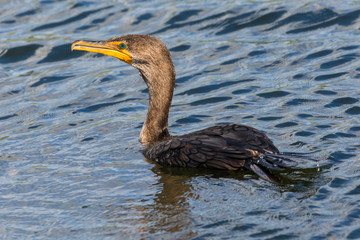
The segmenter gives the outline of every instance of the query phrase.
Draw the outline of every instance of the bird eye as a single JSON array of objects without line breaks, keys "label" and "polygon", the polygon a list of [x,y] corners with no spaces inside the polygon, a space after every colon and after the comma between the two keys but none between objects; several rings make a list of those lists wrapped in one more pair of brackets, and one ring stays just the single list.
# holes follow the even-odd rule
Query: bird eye
[{"label": "bird eye", "polygon": [[126,48],[126,44],[122,43],[121,42],[120,47],[121,49],[125,49]]}]

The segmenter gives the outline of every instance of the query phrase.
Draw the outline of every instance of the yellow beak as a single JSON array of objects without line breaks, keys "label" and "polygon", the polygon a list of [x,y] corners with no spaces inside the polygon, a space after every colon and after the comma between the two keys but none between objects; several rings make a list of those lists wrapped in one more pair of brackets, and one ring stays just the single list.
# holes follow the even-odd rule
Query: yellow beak
[{"label": "yellow beak", "polygon": [[125,49],[122,49],[118,46],[122,43],[121,42],[101,41],[87,41],[79,40],[74,42],[71,46],[71,50],[76,50],[92,52],[100,53],[106,55],[112,56],[121,60],[131,65],[132,65],[132,57],[130,53]]}]

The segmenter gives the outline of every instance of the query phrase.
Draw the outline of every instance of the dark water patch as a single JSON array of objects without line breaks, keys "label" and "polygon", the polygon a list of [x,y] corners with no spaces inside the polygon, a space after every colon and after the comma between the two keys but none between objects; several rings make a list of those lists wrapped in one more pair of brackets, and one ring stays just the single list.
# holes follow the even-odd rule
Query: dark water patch
[{"label": "dark water patch", "polygon": [[75,29],[75,32],[83,31],[93,28],[95,28],[100,24],[106,21],[110,16],[114,15],[115,14],[111,13],[109,14],[105,17],[99,18],[92,20],[90,24],[84,25],[81,26]]},{"label": "dark water patch", "polygon": [[74,4],[71,8],[72,9],[78,8],[81,7],[88,7],[97,3],[93,2],[87,1],[80,1],[82,2],[78,2]]},{"label": "dark water patch", "polygon": [[207,66],[205,70],[202,72],[206,75],[208,73],[217,72],[221,71],[221,68],[217,66],[212,65],[208,65],[210,66]]},{"label": "dark water patch", "polygon": [[44,125],[42,124],[39,124],[35,125],[28,127],[29,130],[38,128]]},{"label": "dark water patch", "polygon": [[346,55],[342,56],[338,59],[327,62],[320,65],[320,68],[323,69],[328,69],[340,66],[357,59],[357,56],[353,54],[348,54],[350,55]]},{"label": "dark water patch", "polygon": [[338,98],[333,100],[330,104],[325,105],[324,107],[330,108],[333,107],[337,107],[350,104],[353,104],[359,101],[360,100],[350,97],[341,97],[343,98]]},{"label": "dark water patch", "polygon": [[229,45],[226,45],[219,47],[215,49],[215,52],[219,52],[229,49],[230,46]]},{"label": "dark water patch", "polygon": [[118,98],[122,98],[127,95],[124,93],[120,93],[115,95],[111,98],[116,98],[114,99]]},{"label": "dark water patch", "polygon": [[242,232],[246,231],[250,229],[252,229],[258,225],[251,223],[249,223],[247,224],[238,225],[232,228],[232,231],[238,231]]},{"label": "dark water patch", "polygon": [[37,14],[39,11],[39,9],[31,9],[33,10],[28,10],[26,11],[15,15],[16,18],[19,18],[32,15]]},{"label": "dark water patch", "polygon": [[227,106],[223,109],[235,109],[240,107],[237,105],[230,105],[228,106]]},{"label": "dark water patch", "polygon": [[200,119],[210,117],[206,115],[192,115],[184,118],[182,118],[177,120],[176,123],[181,124],[185,124],[201,122],[202,120]]},{"label": "dark water patch", "polygon": [[324,95],[328,95],[328,96],[332,95],[336,95],[337,93],[333,91],[327,90],[319,90],[314,92],[317,94]]},{"label": "dark water patch", "polygon": [[306,137],[316,134],[314,132],[304,131],[300,131],[295,133],[296,136]]},{"label": "dark water patch", "polygon": [[332,153],[331,152],[330,157],[331,159],[340,161],[343,160],[351,158],[357,156],[354,154],[346,153],[342,151],[337,151]]},{"label": "dark water patch", "polygon": [[86,142],[91,141],[95,139],[94,137],[88,137],[83,139],[82,138],[81,142]]},{"label": "dark water patch", "polygon": [[234,58],[236,59],[229,60],[224,62],[219,65],[223,65],[221,66],[225,65],[228,65],[233,64],[245,58]]},{"label": "dark water patch", "polygon": [[93,14],[97,14],[101,11],[111,8],[113,6],[107,6],[109,7],[105,7],[94,10],[86,11],[79,14],[73,17],[68,18],[64,20],[51,23],[44,24],[38,27],[36,27],[31,30],[32,32],[37,31],[48,29],[53,29],[58,27],[61,26],[73,23],[85,18]]},{"label": "dark water patch", "polygon": [[283,97],[290,94],[290,93],[285,91],[281,91],[279,90],[280,91],[275,91],[264,93],[257,94],[257,96],[264,98],[276,98]]},{"label": "dark water patch", "polygon": [[80,27],[75,30],[75,32],[85,31],[95,27],[95,25],[93,24],[88,24],[90,25],[85,25]]},{"label": "dark water patch", "polygon": [[349,73],[347,72],[339,72],[341,73],[336,73],[330,74],[320,75],[314,78],[315,81],[320,81],[332,79],[340,77],[345,75]]},{"label": "dark water patch", "polygon": [[68,126],[75,127],[75,126],[79,126],[83,124],[87,124],[88,122],[92,122],[95,120],[93,119],[89,119],[87,120],[83,120],[77,123],[69,123]]},{"label": "dark water patch", "polygon": [[60,109],[67,108],[71,107],[75,105],[74,103],[70,103],[72,104],[67,104],[61,105],[56,108]]},{"label": "dark water patch", "polygon": [[227,101],[233,98],[231,97],[210,97],[212,98],[208,98],[192,102],[193,103],[190,103],[191,106],[195,106],[211,104]]},{"label": "dark water patch", "polygon": [[88,30],[92,28],[98,29],[99,27],[98,25],[105,22],[108,18],[114,15],[114,13],[110,13],[105,16],[106,17],[97,18],[93,20],[92,20],[90,24],[83,25],[75,29],[74,32],[76,32]]},{"label": "dark water patch", "polygon": [[[249,115],[242,117],[242,119],[252,119],[256,118],[252,115]],[[243,104],[246,105],[246,103]],[[238,103],[237,102],[237,104],[238,104]]]},{"label": "dark water patch", "polygon": [[297,98],[292,100],[291,100],[285,103],[285,105],[290,106],[295,106],[302,105],[308,103],[314,102],[317,100],[305,99]]},{"label": "dark water patch", "polygon": [[327,13],[319,15],[315,13],[314,12],[314,16],[320,17],[320,19],[309,22],[309,21],[312,17],[311,15],[307,16],[309,17],[307,21],[312,26],[300,27],[299,28],[286,32],[289,34],[293,34],[311,31],[317,30],[323,28],[329,27],[335,25],[348,26],[352,24],[358,19],[360,14],[360,10],[358,10],[343,14],[338,14],[329,9],[325,9]]},{"label": "dark water patch", "polygon": [[339,132],[340,133],[336,133],[339,137],[352,138],[356,137],[356,135],[347,133],[343,133]]},{"label": "dark water patch", "polygon": [[282,230],[279,228],[273,228],[275,229],[266,230],[252,234],[249,236],[255,238],[259,238],[264,239],[265,237],[269,237],[269,235],[272,235]]},{"label": "dark water patch", "polygon": [[46,84],[57,82],[67,79],[71,77],[74,77],[72,76],[51,76],[47,77],[44,77],[40,78],[40,80],[36,82],[29,86],[32,87],[37,87],[41,85]]},{"label": "dark water patch", "polygon": [[231,93],[233,94],[243,94],[248,93],[252,91],[251,89],[238,89],[240,90],[236,90]]},{"label": "dark water patch", "polygon": [[360,126],[355,126],[357,127],[352,127],[349,129],[350,131],[359,132],[360,130]]},{"label": "dark water patch", "polygon": [[211,30],[216,29],[223,26],[228,25],[235,22],[239,21],[240,22],[241,20],[251,16],[255,13],[255,11],[251,11],[246,13],[239,14],[241,15],[234,16],[232,15],[235,15],[237,11],[234,11],[230,10],[219,14],[215,14],[207,18],[204,18],[205,21],[215,19],[221,18],[224,16],[228,16],[226,15],[233,16],[223,20],[218,22],[214,24],[210,24],[206,26],[200,28],[199,30],[206,30],[210,29]]},{"label": "dark water patch", "polygon": [[150,34],[158,34],[164,32],[168,30],[179,28],[182,28],[187,26],[191,26],[193,25],[202,23],[210,20],[215,19],[221,18],[224,14],[222,13],[218,13],[220,14],[211,15],[213,16],[206,17],[202,19],[192,21],[181,23],[172,24],[163,28],[152,33]]},{"label": "dark water patch", "polygon": [[147,13],[143,14],[137,17],[136,21],[131,25],[136,25],[142,23],[140,22],[146,21],[154,17],[154,15],[150,13]]},{"label": "dark water patch", "polygon": [[357,74],[353,75],[353,78],[358,79],[360,79],[360,74]]},{"label": "dark water patch", "polygon": [[205,233],[207,234],[203,234],[197,237],[193,238],[193,240],[205,240],[214,238],[216,236],[212,233]]},{"label": "dark water patch", "polygon": [[12,24],[16,23],[16,20],[5,20],[0,23],[4,24]]},{"label": "dark water patch", "polygon": [[39,44],[28,44],[30,45],[18,46],[20,47],[15,47],[8,49],[7,50],[4,54],[0,55],[0,63],[6,64],[9,63],[13,63],[26,60],[27,59],[35,55],[35,51],[39,48],[43,46]]},{"label": "dark water patch", "polygon": [[[222,25],[223,29],[217,32],[216,31],[216,35],[222,35],[241,30],[241,29],[270,24],[274,22],[280,18],[287,12],[283,10],[279,11],[275,11],[259,16],[261,11],[242,14],[238,16],[226,19],[224,21]],[[256,19],[254,19],[249,21],[243,24],[240,20],[250,15],[256,15],[251,17]]]},{"label": "dark water patch", "polygon": [[263,69],[272,68],[276,67],[284,63],[283,62],[283,61],[280,60],[276,60],[271,63],[266,65],[265,65],[262,67]]},{"label": "dark water patch", "polygon": [[307,145],[302,141],[297,141],[295,142],[290,144],[290,146],[301,147]]},{"label": "dark water patch", "polygon": [[165,23],[169,25],[170,25],[185,21],[191,17],[194,16],[198,15],[198,14],[203,11],[199,9],[195,9],[191,10],[186,10],[181,12],[170,19]]},{"label": "dark water patch", "polygon": [[207,229],[208,228],[212,228],[220,226],[228,223],[228,220],[222,220],[224,221],[220,221],[213,223],[205,225],[201,228],[203,228]]},{"label": "dark water patch", "polygon": [[347,51],[348,50],[353,50],[359,48],[359,46],[357,45],[352,45],[350,46],[342,47],[337,49],[338,51],[341,50]]},{"label": "dark water patch", "polygon": [[87,6],[87,2],[83,1],[84,2],[78,2],[74,4],[71,8],[71,9],[80,8],[78,7],[83,7]]},{"label": "dark water patch", "polygon": [[7,92],[0,95],[0,99],[6,99],[8,96],[15,95],[19,94],[23,92],[22,90],[14,90]]},{"label": "dark water patch", "polygon": [[176,82],[179,83],[184,83],[188,81],[197,76],[202,75],[201,73],[195,73],[197,74],[181,77],[176,79]]},{"label": "dark water patch", "polygon": [[255,216],[264,214],[267,212],[264,210],[253,210],[255,211],[248,212],[247,211],[245,215],[250,216]]},{"label": "dark water patch", "polygon": [[[174,21],[170,19],[168,22],[170,25],[152,33],[153,34],[157,34],[172,29],[178,28],[182,28],[186,26],[192,26],[196,24],[200,24],[204,25],[204,23],[214,19],[220,19],[227,15],[231,16],[225,19],[214,24],[209,24],[206,26],[199,28],[199,31],[207,30],[209,29],[213,30],[218,28],[222,28],[222,30],[216,32],[215,35],[221,35],[239,30],[245,28],[269,24],[281,17],[286,11],[275,11],[262,15],[260,14],[268,9],[262,9],[258,11],[252,11],[244,13],[234,16],[239,10],[232,10],[224,11],[223,13],[215,14],[211,16],[196,20],[182,23],[176,23],[179,22],[186,21],[182,18],[179,20]],[[247,23],[242,23],[242,19],[248,18],[250,19]],[[189,11],[194,11],[192,10],[186,10]]]},{"label": "dark water patch", "polygon": [[112,76],[108,75],[110,76],[107,76],[101,79],[100,82],[102,83],[111,81],[116,80],[116,77]]},{"label": "dark water patch", "polygon": [[177,46],[170,49],[168,50],[172,51],[177,52],[185,51],[191,48],[191,45],[187,44],[184,44]]},{"label": "dark water patch", "polygon": [[91,106],[79,109],[78,110],[73,112],[73,114],[77,113],[78,112],[83,112],[88,113],[97,111],[104,108],[118,104],[124,101],[119,101],[117,102],[111,102],[98,104],[92,105]]},{"label": "dark water patch", "polygon": [[332,50],[321,50],[323,51],[319,51],[315,53],[309,54],[309,55],[304,58],[306,59],[314,59],[326,56],[332,53],[334,51]]},{"label": "dark water patch", "polygon": [[109,16],[113,15],[114,14],[110,14],[106,17],[102,18],[98,18],[91,21],[91,23],[95,25],[105,22]]},{"label": "dark water patch", "polygon": [[[274,24],[274,26],[266,30],[266,31],[270,31],[295,22],[301,22],[302,25],[306,25],[313,24],[318,22],[322,22],[326,20],[330,19],[338,15],[338,14],[333,11],[329,9],[325,8],[326,9],[321,9],[316,11],[312,11],[301,13],[299,13],[293,14],[281,20]],[[290,32],[286,32],[288,33],[292,33],[291,30]]]},{"label": "dark water patch", "polygon": [[71,51],[71,44],[69,43],[61,45],[52,48],[52,50],[48,53],[46,57],[39,61],[38,64],[43,63],[53,62],[67,60],[73,58],[75,58],[81,56],[85,54],[83,51]]},{"label": "dark water patch", "polygon": [[322,189],[321,187],[318,191],[318,194],[316,195],[314,199],[315,201],[319,201],[326,200],[331,194],[331,192],[329,190],[324,187]]},{"label": "dark water patch", "polygon": [[315,127],[322,129],[330,128],[333,126],[329,125],[316,125]]},{"label": "dark water patch", "polygon": [[348,195],[360,195],[360,185],[358,186],[357,186],[353,189],[347,193],[345,194]]},{"label": "dark water patch", "polygon": [[119,112],[134,112],[138,110],[143,110],[144,108],[140,106],[135,106],[137,107],[127,107],[118,109]]},{"label": "dark water patch", "polygon": [[249,57],[263,55],[261,54],[266,54],[266,50],[255,50],[257,51],[253,51],[249,53],[248,54]]},{"label": "dark water patch", "polygon": [[257,118],[257,120],[264,121],[273,121],[278,120],[283,118],[281,117],[259,117],[261,118]]},{"label": "dark water patch", "polygon": [[292,127],[298,125],[297,123],[293,122],[286,122],[279,124],[275,125],[275,127],[279,128],[283,128]]},{"label": "dark water patch", "polygon": [[148,88],[145,88],[141,90],[141,94],[142,93],[148,94],[149,93]]},{"label": "dark water patch", "polygon": [[351,115],[359,115],[360,113],[360,108],[359,106],[355,106],[350,108],[349,108],[344,112]]},{"label": "dark water patch", "polygon": [[292,77],[293,79],[297,80],[298,79],[302,79],[307,77],[307,75],[305,74],[299,73],[301,74],[297,74]]},{"label": "dark water patch", "polygon": [[[351,231],[347,237],[347,239],[359,239],[360,237],[360,227],[356,228],[355,230]],[[360,212],[360,211],[358,211],[358,215]]]},{"label": "dark water patch", "polygon": [[306,119],[314,117],[312,116],[314,115],[306,114],[301,113],[301,114],[296,115],[300,118]]},{"label": "dark water patch", "polygon": [[349,180],[344,178],[335,177],[331,182],[330,181],[329,187],[334,188],[342,188],[346,187],[346,186],[349,182]]},{"label": "dark water patch", "polygon": [[357,53],[348,53],[350,54],[346,54],[341,57],[348,58],[352,58],[357,59],[360,55]]},{"label": "dark water patch", "polygon": [[13,95],[17,94],[21,92],[21,90],[13,90],[8,92],[9,95]]},{"label": "dark water patch", "polygon": [[15,114],[11,114],[9,115],[5,115],[7,116],[0,117],[0,121],[6,120],[17,116],[19,115]]},{"label": "dark water patch", "polygon": [[340,138],[338,137],[343,138],[355,138],[356,136],[357,135],[344,133],[338,132],[336,133],[334,133],[326,135],[325,136],[320,139],[322,140],[333,139]]},{"label": "dark water patch", "polygon": [[195,94],[206,93],[214,90],[218,90],[224,87],[230,86],[236,84],[243,82],[245,80],[239,80],[237,81],[230,81],[224,82],[217,84],[212,84],[196,88],[194,88],[190,90],[188,90],[182,93],[177,94],[177,96],[180,95],[191,95]]},{"label": "dark water patch", "polygon": [[280,234],[266,239],[269,240],[281,240],[294,239],[298,239],[298,236],[294,234]]}]

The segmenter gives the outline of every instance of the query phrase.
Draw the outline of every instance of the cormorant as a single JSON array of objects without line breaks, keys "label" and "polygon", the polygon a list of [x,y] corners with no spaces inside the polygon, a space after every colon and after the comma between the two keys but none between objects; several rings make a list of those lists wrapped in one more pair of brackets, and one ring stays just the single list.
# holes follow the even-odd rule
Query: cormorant
[{"label": "cormorant", "polygon": [[265,180],[273,182],[281,181],[272,174],[270,170],[280,170],[298,165],[288,155],[280,153],[271,140],[262,132],[252,127],[238,124],[228,124],[211,127],[181,136],[170,136],[168,129],[168,116],[175,84],[175,69],[169,51],[163,42],[154,36],[142,34],[132,34],[112,38],[106,41],[91,41],[77,40],[72,45],[70,49],[100,53],[118,58],[139,70],[140,75],[147,85],[149,92],[149,109],[140,134],[140,142],[148,148],[143,153],[147,159],[164,165],[178,167],[197,167],[232,170],[245,169],[250,169]]}]

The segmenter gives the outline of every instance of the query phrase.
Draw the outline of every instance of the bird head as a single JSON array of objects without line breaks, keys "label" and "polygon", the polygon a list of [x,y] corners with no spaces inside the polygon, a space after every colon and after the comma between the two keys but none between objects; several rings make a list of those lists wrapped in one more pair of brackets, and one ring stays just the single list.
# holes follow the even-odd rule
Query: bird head
[{"label": "bird head", "polygon": [[100,53],[114,57],[140,70],[141,73],[145,74],[152,71],[165,71],[167,70],[174,71],[174,68],[169,51],[163,42],[154,36],[142,34],[132,34],[130,35],[126,35],[115,37],[105,41],[96,41],[76,40],[71,46],[71,50],[76,50]]}]

